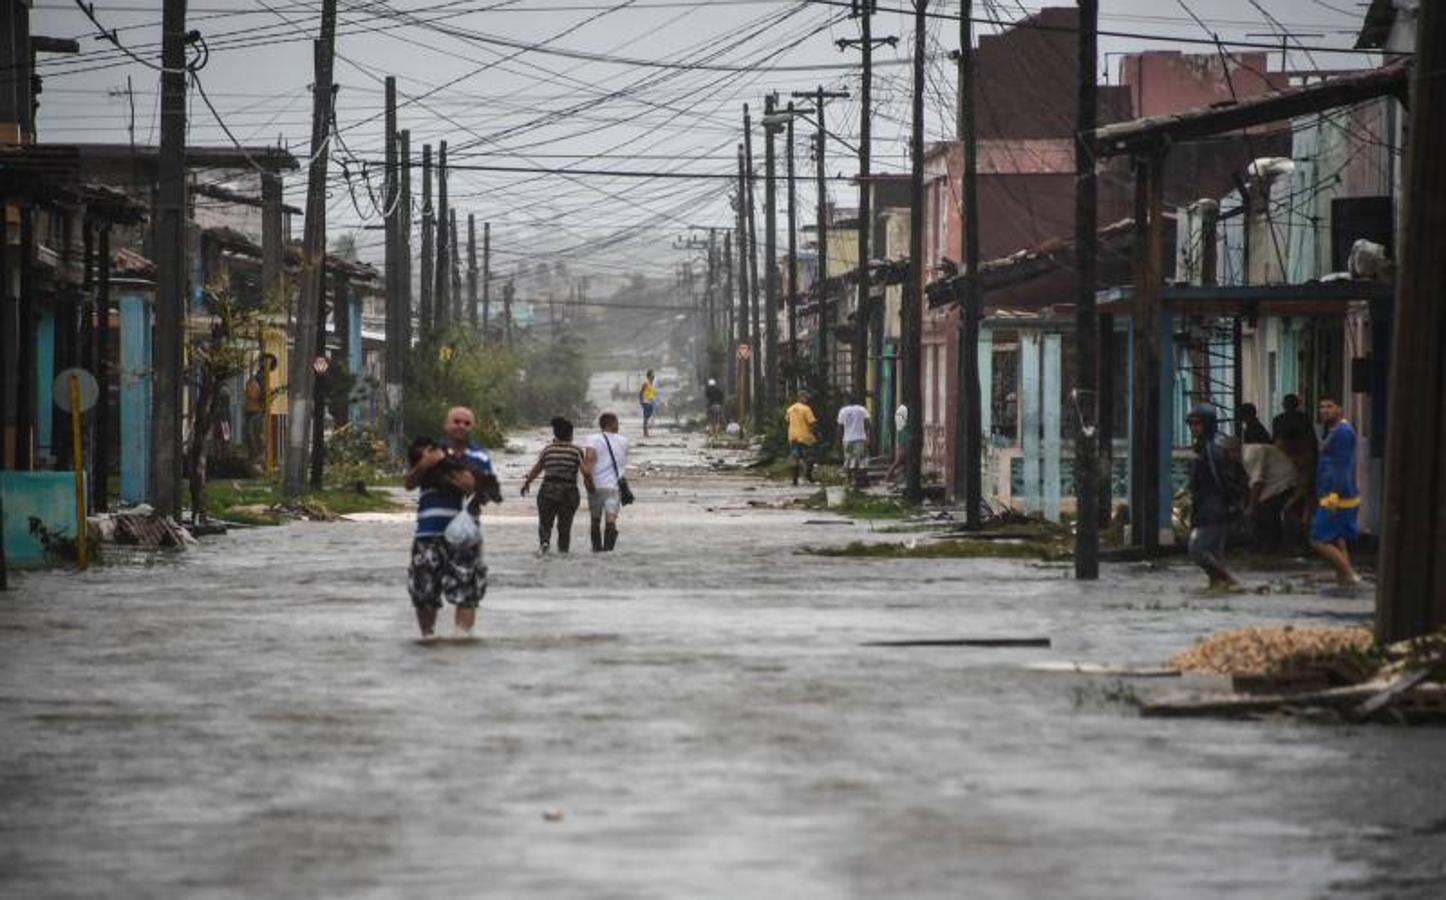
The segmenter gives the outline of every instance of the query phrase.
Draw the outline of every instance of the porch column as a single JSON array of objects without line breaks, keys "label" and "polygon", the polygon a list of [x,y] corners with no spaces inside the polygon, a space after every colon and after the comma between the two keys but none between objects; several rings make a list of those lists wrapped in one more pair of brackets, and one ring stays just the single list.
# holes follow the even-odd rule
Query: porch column
[{"label": "porch column", "polygon": [[[358,386],[365,375],[363,368],[362,325],[362,301],[356,297],[348,297],[349,313],[347,325],[349,333],[347,366],[348,371],[358,379]],[[362,418],[363,406],[359,400],[354,400],[350,407],[352,420],[357,421]],[[361,397],[361,391],[354,391],[354,397]]]},{"label": "porch column", "polygon": [[150,423],[152,384],[152,349],[151,304],[143,292],[131,289],[120,294],[120,448],[121,498],[127,504],[137,504],[147,501],[151,479],[150,466]]},{"label": "porch column", "polygon": [[1045,518],[1054,522],[1060,521],[1061,511],[1061,333],[1048,333],[1043,336],[1042,383],[1039,395],[1042,405],[1043,443],[1043,493],[1042,510]]},{"label": "porch column", "polygon": [[1023,484],[1020,499],[1025,512],[1037,512],[1040,508],[1040,390],[1039,370],[1040,340],[1038,332],[1021,330],[1019,334],[1019,364],[1018,397],[1021,419],[1020,427],[1023,473]]}]

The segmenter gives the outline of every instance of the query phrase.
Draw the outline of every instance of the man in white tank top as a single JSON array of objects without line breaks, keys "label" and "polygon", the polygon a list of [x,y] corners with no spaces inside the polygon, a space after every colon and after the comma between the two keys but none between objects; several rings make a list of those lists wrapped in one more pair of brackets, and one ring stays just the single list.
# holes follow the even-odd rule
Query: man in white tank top
[{"label": "man in white tank top", "polygon": [[619,425],[617,415],[608,411],[599,417],[600,432],[589,437],[585,445],[584,469],[591,474],[593,488],[589,491],[590,537],[593,551],[611,551],[615,548],[618,536],[617,523],[622,506],[620,485],[627,472],[628,440],[618,433]]}]

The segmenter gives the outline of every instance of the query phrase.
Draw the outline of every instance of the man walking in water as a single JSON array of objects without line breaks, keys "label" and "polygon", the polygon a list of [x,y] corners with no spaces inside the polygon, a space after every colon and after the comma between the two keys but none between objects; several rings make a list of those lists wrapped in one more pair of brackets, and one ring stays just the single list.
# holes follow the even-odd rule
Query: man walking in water
[{"label": "man walking in water", "polygon": [[1319,401],[1319,417],[1326,429],[1326,435],[1320,446],[1315,483],[1317,506],[1310,528],[1310,538],[1313,549],[1335,569],[1339,585],[1347,587],[1358,584],[1361,580],[1350,560],[1348,541],[1359,536],[1358,511],[1360,501],[1355,475],[1357,436],[1352,426],[1343,416],[1342,408],[1334,398],[1326,397]]},{"label": "man walking in water", "polygon": [[589,491],[590,537],[593,552],[611,551],[615,548],[618,536],[617,523],[622,504],[622,491],[627,463],[628,440],[618,433],[619,425],[617,414],[608,412],[602,414],[598,421],[600,432],[590,437],[586,445],[583,469],[584,477],[591,476],[591,487]]},{"label": "man walking in water", "polygon": [[654,370],[648,370],[639,392],[639,397],[643,419],[643,437],[649,436],[649,425],[656,411],[657,391],[655,384]]},{"label": "man walking in water", "polygon": [[796,487],[799,483],[800,466],[804,468],[804,475],[809,482],[813,481],[814,449],[817,439],[814,429],[818,421],[809,403],[807,393],[801,392],[796,403],[787,409],[785,415],[788,427],[789,454],[793,461],[792,483]]},{"label": "man walking in water", "polygon": [[430,641],[443,600],[456,607],[455,624],[459,636],[470,637],[475,623],[476,609],[486,591],[487,569],[482,563],[480,542],[463,546],[452,545],[444,535],[450,521],[462,512],[465,497],[485,491],[495,495],[495,477],[489,456],[470,437],[475,421],[471,409],[460,406],[449,409],[443,422],[445,437],[438,445],[425,448],[403,478],[406,489],[421,488],[409,573],[409,591],[423,639]]}]

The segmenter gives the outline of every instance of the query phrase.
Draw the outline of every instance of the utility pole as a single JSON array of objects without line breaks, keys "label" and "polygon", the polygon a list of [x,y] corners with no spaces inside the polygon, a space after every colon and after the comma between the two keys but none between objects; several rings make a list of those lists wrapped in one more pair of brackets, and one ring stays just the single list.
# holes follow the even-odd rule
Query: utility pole
[{"label": "utility pole", "polygon": [[435,221],[432,192],[432,146],[424,143],[422,162],[422,222],[420,256],[421,260],[420,277],[420,321],[421,339],[425,343],[430,341],[435,325],[434,279],[434,235]]},{"label": "utility pole", "polygon": [[1421,3],[1419,13],[1410,105],[1411,115],[1401,267],[1397,279],[1390,375],[1380,576],[1376,609],[1376,638],[1382,644],[1426,636],[1446,626],[1446,524],[1440,513],[1446,498],[1446,417],[1441,400],[1446,387],[1446,361],[1440,351],[1446,343],[1446,313],[1439,301],[1446,288],[1446,260],[1439,250],[1446,241],[1446,170],[1434,163],[1446,131],[1446,95],[1439,74],[1446,66],[1446,10],[1438,3]]},{"label": "utility pole", "polygon": [[786,303],[787,307],[789,359],[796,374],[798,361],[797,336],[798,271],[797,260],[796,181],[795,172],[795,104],[790,100],[787,110],[788,116],[786,138],[787,206],[787,229],[788,277]]},{"label": "utility pole", "polygon": [[505,340],[509,349],[513,346],[514,332],[512,306],[515,290],[513,281],[510,277],[503,289],[503,309],[505,321]]},{"label": "utility pole", "polygon": [[738,293],[735,310],[736,319],[734,357],[736,362],[742,362],[735,371],[735,382],[739,397],[739,423],[741,428],[746,426],[744,404],[751,395],[747,388],[748,375],[750,366],[747,360],[736,361],[737,348],[741,346],[751,346],[749,304],[750,284],[748,258],[748,232],[747,177],[744,144],[739,142],[737,149],[738,163],[738,187],[736,209],[736,233],[738,237]]},{"label": "utility pole", "polygon": [[461,245],[459,241],[459,234],[456,208],[452,206],[449,210],[449,227],[450,297],[452,298],[451,321],[460,327],[463,320],[463,303],[461,265]]},{"label": "utility pole", "polygon": [[[311,425],[310,466],[309,483],[312,490],[321,491],[324,481],[325,451],[324,438],[325,416],[325,395],[323,389],[330,371],[326,373],[314,372],[314,400]],[[325,358],[326,332],[326,320],[328,308],[325,292],[325,275],[323,267],[322,287],[316,324],[316,359]],[[332,303],[333,313],[345,297],[342,277],[337,277],[334,281],[336,294]]]},{"label": "utility pole", "polygon": [[[165,0],[163,7],[161,129],[158,196],[155,235],[157,271],[156,332],[153,373],[155,393],[153,401],[152,488],[155,509],[180,521],[181,469],[182,346],[186,315],[185,146],[186,124],[186,0]],[[21,339],[26,340],[28,322],[22,318]],[[22,257],[22,273],[29,265],[29,257]]]},{"label": "utility pole", "polygon": [[764,130],[765,142],[765,283],[764,328],[765,339],[764,360],[765,379],[763,393],[763,408],[770,413],[778,406],[778,337],[777,333],[778,307],[778,278],[776,220],[777,206],[775,170],[776,166],[775,134],[779,128],[773,121],[778,95],[771,93],[765,96]]},{"label": "utility pole", "polygon": [[723,295],[722,329],[724,334],[725,362],[729,388],[736,382],[736,353],[733,345],[734,323],[734,275],[732,265],[731,240],[732,233],[725,230],[723,239],[722,262],[725,284]]},{"label": "utility pole", "polygon": [[482,336],[485,343],[490,325],[490,282],[491,278],[490,265],[490,222],[484,222],[483,241],[482,286]]},{"label": "utility pole", "polygon": [[434,276],[436,281],[433,296],[436,331],[441,334],[447,325],[451,311],[449,294],[450,268],[448,186],[447,163],[447,141],[440,141],[437,162],[437,213],[435,227],[436,257]]},{"label": "utility pole", "polygon": [[396,405],[399,394],[405,331],[402,283],[404,271],[401,225],[403,215],[408,213],[400,203],[400,188],[396,110],[396,82],[392,75],[385,79],[385,110],[384,129],[386,177],[384,182],[385,234],[385,294],[387,340],[385,357],[387,413],[393,422],[399,415]]},{"label": "utility pole", "polygon": [[470,328],[477,333],[479,322],[478,272],[475,215],[469,212],[467,219],[468,226],[467,253],[468,260],[467,275],[467,292]]},{"label": "utility pole", "polygon": [[320,38],[315,45],[315,67],[311,153],[303,238],[300,293],[293,329],[293,351],[290,355],[288,377],[288,453],[283,465],[283,494],[291,498],[301,495],[306,489],[308,439],[315,396],[315,374],[313,362],[318,353],[316,334],[323,304],[326,237],[325,225],[329,135],[334,90],[332,77],[336,18],[336,0],[323,0]]},{"label": "utility pole", "polygon": [[[399,357],[401,364],[397,366],[396,381],[399,386],[405,383],[405,374],[410,352],[412,333],[412,210],[410,132],[402,129],[399,134],[400,146],[400,214],[401,312],[401,329],[403,338]],[[401,410],[401,399],[397,403],[397,408]]]},{"label": "utility pole", "polygon": [[[867,388],[869,352],[869,331],[874,314],[870,278],[871,243],[873,225],[871,176],[871,108],[872,52],[875,46],[897,46],[897,37],[873,38],[871,28],[871,20],[877,6],[876,0],[854,0],[853,15],[860,19],[861,36],[858,40],[842,39],[836,42],[841,50],[857,45],[862,53],[859,162],[859,219],[858,244],[859,273],[853,342],[851,383],[856,396],[863,399]],[[879,415],[887,415],[890,411],[882,410]]]},{"label": "utility pole", "polygon": [[955,493],[965,501],[967,528],[981,527],[982,404],[989,401],[988,392],[981,388],[978,352],[981,309],[977,275],[980,259],[977,177],[977,151],[974,98],[975,69],[972,42],[972,0],[962,0],[960,16],[960,48],[958,58],[958,133],[963,155],[961,223],[963,227],[964,292],[959,310],[957,358],[960,401],[955,418]]},{"label": "utility pole", "polygon": [[712,371],[711,351],[718,343],[717,324],[717,292],[716,288],[717,272],[717,228],[709,228],[707,268],[706,294],[707,316],[707,360],[709,377],[716,377],[719,373]]},{"label": "utility pole", "polygon": [[1100,415],[1098,386],[1102,377],[1111,377],[1099,369],[1099,326],[1096,308],[1097,205],[1095,163],[1090,138],[1096,127],[1096,109],[1098,0],[1079,0],[1078,62],[1079,70],[1078,103],[1075,152],[1077,177],[1075,218],[1076,270],[1078,281],[1076,308],[1077,385],[1074,398],[1079,419],[1075,445],[1076,523],[1074,560],[1076,580],[1097,580],[1099,576],[1099,494],[1101,487],[1096,430]]},{"label": "utility pole", "polygon": [[750,290],[750,329],[752,344],[751,363],[752,383],[751,414],[757,425],[760,415],[771,414],[763,405],[763,384],[762,349],[759,345],[760,326],[759,315],[760,291],[757,268],[757,247],[755,193],[754,186],[751,123],[748,105],[744,105],[744,148],[746,175],[747,203],[748,258]]},{"label": "utility pole", "polygon": [[828,211],[826,181],[826,139],[825,104],[827,100],[849,98],[848,92],[828,92],[820,85],[814,92],[794,92],[794,97],[810,97],[814,99],[818,127],[815,150],[817,203],[817,275],[815,296],[818,307],[816,350],[819,380],[823,386],[829,385],[831,365],[828,356],[828,331],[832,324],[834,307],[830,304],[827,284],[828,274]]},{"label": "utility pole", "polygon": [[922,327],[921,314],[924,277],[923,267],[924,187],[923,153],[925,70],[927,35],[927,0],[915,0],[915,32],[914,41],[911,152],[910,258],[902,305],[902,396],[908,411],[909,440],[906,452],[906,477],[905,496],[914,503],[922,499],[922,438],[924,421],[921,384]]}]

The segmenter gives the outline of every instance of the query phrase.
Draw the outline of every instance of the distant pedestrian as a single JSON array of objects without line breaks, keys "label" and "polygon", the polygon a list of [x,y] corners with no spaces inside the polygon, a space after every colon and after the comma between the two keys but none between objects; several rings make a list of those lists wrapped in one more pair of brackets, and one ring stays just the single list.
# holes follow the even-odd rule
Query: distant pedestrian
[{"label": "distant pedestrian", "polygon": [[724,391],[715,378],[708,378],[705,390],[705,397],[707,404],[709,434],[715,436],[722,430],[724,421],[723,408],[725,397]]},{"label": "distant pedestrian", "polygon": [[585,484],[591,491],[592,476],[584,468],[584,451],[572,443],[574,426],[567,418],[557,417],[551,421],[555,439],[543,449],[521,487],[521,496],[527,496],[532,482],[541,475],[543,480],[537,495],[539,522],[539,555],[548,554],[554,520],[556,524],[558,553],[566,555],[570,552],[570,536],[573,519],[580,504],[580,495],[577,484],[580,473]]},{"label": "distant pedestrian", "polygon": [[801,392],[797,401],[785,411],[785,417],[788,428],[789,455],[793,461],[792,482],[794,486],[798,486],[801,467],[808,482],[813,482],[814,453],[817,440],[815,429],[818,420],[809,402],[809,395]]},{"label": "distant pedestrian", "polygon": [[1199,404],[1186,416],[1196,455],[1191,469],[1190,482],[1193,516],[1188,548],[1191,559],[1207,573],[1210,588],[1238,589],[1241,585],[1225,564],[1226,545],[1232,523],[1233,491],[1230,472],[1232,464],[1218,436],[1218,416],[1214,407],[1208,404]]},{"label": "distant pedestrian", "polygon": [[897,470],[906,464],[908,448],[911,435],[909,425],[909,411],[906,405],[900,404],[895,411],[894,420],[894,438],[895,450],[893,460],[886,474],[886,479],[891,482],[895,480]]},{"label": "distant pedestrian", "polygon": [[590,535],[593,552],[608,552],[615,549],[618,537],[618,522],[622,506],[631,502],[631,494],[628,488],[625,475],[628,458],[628,440],[619,433],[619,421],[616,414],[606,411],[598,420],[600,431],[589,438],[585,448],[584,471],[592,478],[589,493]]},{"label": "distant pedestrian", "polygon": [[265,459],[265,423],[267,412],[267,393],[276,386],[270,383],[278,366],[277,356],[268,352],[260,355],[256,369],[248,379],[244,388],[243,423],[244,441],[248,460],[254,464]]},{"label": "distant pedestrian", "polygon": [[466,510],[475,526],[478,510],[487,499],[501,500],[489,455],[470,439],[475,420],[471,409],[461,406],[450,408],[443,422],[445,436],[435,443],[425,438],[415,444],[413,458],[403,481],[408,490],[421,488],[409,573],[409,591],[423,639],[432,639],[436,620],[444,600],[456,607],[455,624],[460,636],[471,636],[477,608],[487,589],[487,568],[482,562],[481,539],[458,544],[449,540],[446,534],[449,525],[462,514],[468,495],[474,495]]},{"label": "distant pedestrian", "polygon": [[1297,471],[1289,456],[1276,444],[1253,443],[1242,446],[1243,465],[1249,479],[1249,495],[1248,508],[1251,524],[1252,541],[1255,549],[1263,553],[1276,553],[1282,548],[1285,532],[1285,510],[1297,494]]},{"label": "distant pedestrian", "polygon": [[1301,398],[1294,394],[1287,394],[1282,401],[1282,412],[1273,418],[1270,430],[1274,439],[1284,439],[1289,447],[1299,442],[1315,445],[1315,434],[1312,422],[1308,413],[1301,409]]},{"label": "distant pedestrian", "polygon": [[839,438],[843,447],[844,467],[846,475],[855,487],[862,488],[866,481],[869,456],[869,411],[859,403],[858,397],[851,397],[849,404],[841,408],[838,414],[837,423],[840,427]]},{"label": "distant pedestrian", "polygon": [[1273,440],[1271,433],[1263,424],[1258,417],[1258,411],[1255,405],[1251,403],[1242,403],[1238,410],[1240,435],[1243,444],[1271,444]]},{"label": "distant pedestrian", "polygon": [[1310,538],[1313,549],[1332,566],[1342,587],[1358,584],[1362,579],[1351,564],[1348,542],[1359,536],[1358,513],[1360,502],[1355,475],[1357,436],[1352,426],[1343,416],[1343,411],[1336,399],[1327,397],[1319,401],[1319,417],[1327,433],[1320,446],[1319,459],[1314,488],[1317,504],[1310,528]]},{"label": "distant pedestrian", "polygon": [[649,429],[650,423],[656,412],[657,398],[657,389],[655,383],[654,370],[648,370],[639,391],[639,399],[641,407],[643,420],[643,437],[649,436]]}]

